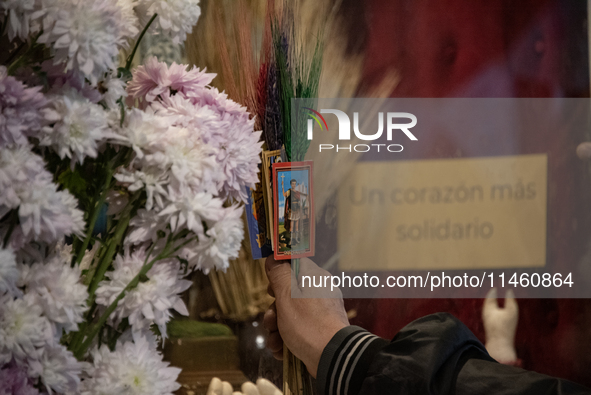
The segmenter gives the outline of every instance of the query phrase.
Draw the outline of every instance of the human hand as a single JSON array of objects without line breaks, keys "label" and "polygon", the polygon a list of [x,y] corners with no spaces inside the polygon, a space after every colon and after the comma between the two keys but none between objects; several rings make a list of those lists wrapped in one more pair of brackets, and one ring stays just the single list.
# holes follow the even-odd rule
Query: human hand
[{"label": "human hand", "polygon": [[[304,288],[298,284],[288,261],[277,261],[271,256],[266,259],[266,272],[269,279],[269,293],[277,299],[266,312],[263,321],[264,326],[270,333],[268,338],[267,345],[277,359],[282,359],[284,342],[290,351],[304,363],[312,376],[316,377],[319,360],[325,347],[336,333],[341,329],[349,325],[341,293],[339,289],[332,291],[328,288]],[[331,274],[319,267],[308,258],[300,258],[300,276],[326,276]]]},{"label": "human hand", "polygon": [[514,341],[518,318],[518,306],[511,289],[507,290],[505,300],[504,308],[500,308],[497,303],[497,292],[496,288],[492,288],[487,295],[483,306],[482,317],[485,330],[486,343],[485,346],[490,355],[496,360],[502,363],[511,364],[518,360],[514,346]]}]

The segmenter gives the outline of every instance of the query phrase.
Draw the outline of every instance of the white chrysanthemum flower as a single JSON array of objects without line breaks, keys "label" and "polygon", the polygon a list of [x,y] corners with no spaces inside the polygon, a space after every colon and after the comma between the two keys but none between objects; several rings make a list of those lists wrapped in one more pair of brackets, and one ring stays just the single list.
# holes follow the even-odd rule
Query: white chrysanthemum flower
[{"label": "white chrysanthemum flower", "polygon": [[166,208],[157,214],[169,223],[172,231],[175,232],[185,227],[199,236],[204,235],[204,229],[202,221],[217,221],[222,218],[224,210],[222,200],[205,193],[197,193],[193,195],[189,193],[184,193],[179,196],[175,196]]},{"label": "white chrysanthemum flower", "polygon": [[121,169],[119,173],[115,174],[115,178],[121,183],[128,184],[127,188],[130,192],[134,192],[142,188],[145,188],[147,196],[146,205],[146,210],[151,210],[155,202],[158,208],[164,208],[164,200],[168,195],[165,187],[168,182],[166,174],[163,170],[153,167],[151,168],[147,166],[142,168],[142,170],[130,171],[126,169]]},{"label": "white chrysanthemum flower", "polygon": [[53,184],[51,174],[44,169],[44,162],[40,157],[31,152],[28,146],[18,146],[0,150],[0,196],[0,216],[4,216],[9,210],[18,208],[19,225],[14,229],[12,240],[19,238],[19,242],[12,246],[14,250],[20,249],[25,243],[33,240],[51,243],[73,233],[81,234],[85,225],[82,211],[77,209],[77,200],[67,191],[57,191],[57,185]]},{"label": "white chrysanthemum flower", "polygon": [[174,44],[182,44],[186,39],[186,35],[192,32],[193,28],[197,23],[201,12],[199,5],[199,0],[140,0],[137,9],[140,15],[141,22],[145,25],[154,14],[158,14],[156,21],[159,25],[164,33],[170,36]]},{"label": "white chrysanthemum flower", "polygon": [[83,314],[88,308],[86,301],[88,297],[87,287],[80,280],[81,273],[78,266],[71,267],[71,257],[68,253],[64,256],[57,254],[51,257],[47,263],[36,263],[31,266],[23,265],[21,284],[26,287],[26,293],[36,300],[37,305],[42,306],[45,316],[58,325],[58,333],[63,329],[67,332],[78,330],[78,324],[84,321]]},{"label": "white chrysanthemum flower", "polygon": [[116,128],[124,142],[132,146],[136,154],[128,169],[120,169],[115,178],[132,192],[145,187],[148,197],[146,208],[150,211],[155,203],[158,208],[163,208],[167,200],[175,200],[177,196],[190,195],[199,192],[205,192],[212,195],[217,194],[217,186],[225,181],[225,176],[216,159],[217,150],[200,139],[200,126],[215,122],[217,116],[210,110],[205,110],[202,118],[198,109],[185,99],[181,99],[191,108],[178,107],[173,111],[159,105],[147,107],[145,112],[135,109],[130,111],[122,128]]},{"label": "white chrysanthemum flower", "polygon": [[153,111],[149,107],[145,112],[136,108],[132,108],[126,115],[123,126],[117,130],[120,139],[133,148],[138,158],[143,158],[144,151],[157,150],[160,142],[161,136],[166,135],[168,129],[171,125],[173,120],[171,117],[166,117],[156,116]]},{"label": "white chrysanthemum flower", "polygon": [[122,27],[127,30],[123,32],[123,36],[129,39],[133,39],[139,32],[139,20],[137,15],[134,9],[138,4],[138,0],[117,0],[117,4],[121,10]]},{"label": "white chrysanthemum flower", "polygon": [[4,296],[0,296],[0,365],[7,363],[13,358],[19,361],[23,361],[28,358],[36,360],[39,356],[38,348],[42,347],[47,343],[52,343],[53,339],[53,334],[51,325],[47,318],[42,315],[42,308],[38,305],[34,299],[26,295],[22,298],[16,299],[6,293]]},{"label": "white chrysanthemum flower", "polygon": [[21,203],[18,211],[21,231],[27,240],[38,240],[46,242],[53,242],[73,233],[82,236],[85,225],[82,212],[77,207],[77,200],[67,191],[58,191],[56,184],[41,182],[31,182],[22,190],[20,195]]},{"label": "white chrysanthemum flower", "polygon": [[0,248],[0,295],[7,293],[13,296],[19,296],[21,293],[16,286],[17,281],[19,280],[20,274],[16,264],[15,256],[12,250]]},{"label": "white chrysanthemum flower", "polygon": [[136,335],[133,342],[118,342],[115,351],[111,352],[106,345],[92,351],[93,365],[87,371],[89,378],[82,381],[80,388],[82,395],[105,395],[109,394],[130,395],[170,395],[180,387],[176,381],[181,369],[169,367],[169,363],[162,361],[162,356],[156,349],[156,344],[141,336]]},{"label": "white chrysanthemum flower", "polygon": [[156,242],[158,239],[158,231],[166,232],[167,223],[164,219],[159,217],[157,213],[153,211],[149,211],[145,209],[139,209],[136,215],[131,219],[130,223],[128,235],[124,241],[130,245],[134,245],[146,241]]},{"label": "white chrysanthemum flower", "polygon": [[221,123],[221,117],[214,110],[206,106],[196,105],[182,94],[169,95],[168,93],[164,93],[158,100],[153,102],[150,106],[157,115],[163,116],[174,117],[174,122],[175,126],[179,126],[193,130],[195,135],[199,136],[203,134],[202,128],[215,129],[228,125],[226,123]]},{"label": "white chrysanthemum flower", "polygon": [[176,192],[179,193],[181,188],[188,187],[189,191],[217,194],[216,184],[222,182],[224,175],[221,171],[215,157],[216,150],[194,136],[194,132],[186,128],[170,127],[161,147],[162,151],[151,154],[146,156],[145,163],[155,166],[161,166],[169,171],[170,180]]},{"label": "white chrysanthemum flower", "polygon": [[77,360],[71,351],[61,344],[55,344],[44,347],[38,360],[29,360],[29,377],[40,377],[41,381],[45,386],[47,390],[50,394],[54,391],[58,393],[77,393],[80,382],[80,377],[84,369],[88,364]]},{"label": "white chrysanthemum flower", "polygon": [[16,146],[0,150],[0,190],[2,190],[2,194],[0,194],[0,207],[4,206],[10,209],[18,207],[21,203],[20,192],[27,187],[25,185],[33,180],[51,182],[52,178],[51,174],[44,168],[45,164],[42,158],[32,152],[29,146],[26,145],[22,146]]},{"label": "white chrysanthemum flower", "polygon": [[[158,326],[162,335],[166,338],[166,325],[171,316],[170,309],[174,309],[185,316],[189,314],[179,294],[190,287],[191,282],[180,277],[180,263],[176,261],[161,261],[155,263],[146,275],[146,281],[140,282],[137,287],[127,293],[119,303],[115,311],[116,321],[128,317],[133,330],[148,328],[153,322]],[[109,280],[101,282],[96,293],[96,303],[103,306],[109,306],[140,271],[146,260],[145,252],[140,250],[132,254],[128,253],[117,256],[113,264],[114,270],[106,274]]]},{"label": "white chrysanthemum flower", "polygon": [[134,24],[129,24],[128,13],[123,10],[116,0],[98,0],[90,2],[83,0],[43,0],[41,11],[34,16],[42,19],[43,32],[38,41],[51,47],[54,54],[54,63],[63,63],[67,65],[67,70],[73,70],[79,73],[90,81],[95,86],[104,73],[117,68],[116,59],[120,49],[127,46],[128,40],[138,32]]},{"label": "white chrysanthemum flower", "polygon": [[64,95],[56,95],[51,98],[50,107],[47,111],[46,118],[53,124],[43,128],[40,138],[40,145],[51,146],[61,158],[68,157],[74,162],[82,163],[87,156],[95,158],[100,144],[113,135],[109,128],[107,115],[100,105],[92,103],[73,88],[64,89]]},{"label": "white chrysanthemum flower", "polygon": [[[225,209],[224,218],[216,222],[214,226],[206,231],[206,238],[200,238],[199,244],[196,249],[198,253],[193,255],[197,258],[196,267],[206,272],[213,268],[224,270],[229,266],[229,260],[237,258],[241,247],[241,243],[244,236],[243,223],[241,216],[243,211],[242,207],[235,206]],[[191,264],[194,260],[190,254],[187,258]]]},{"label": "white chrysanthemum flower", "polygon": [[30,24],[32,15],[35,10],[35,0],[2,0],[0,3],[0,15],[4,15],[3,22],[8,24],[7,28],[8,38],[12,41],[15,37],[19,37],[22,41],[26,40],[31,30]]},{"label": "white chrysanthemum flower", "polygon": [[116,73],[114,72],[107,76],[104,80],[99,83],[99,89],[102,94],[102,100],[110,110],[117,109],[118,111],[118,106],[117,102],[121,97],[124,100],[127,95],[126,87],[125,82],[121,79],[116,77]]}]

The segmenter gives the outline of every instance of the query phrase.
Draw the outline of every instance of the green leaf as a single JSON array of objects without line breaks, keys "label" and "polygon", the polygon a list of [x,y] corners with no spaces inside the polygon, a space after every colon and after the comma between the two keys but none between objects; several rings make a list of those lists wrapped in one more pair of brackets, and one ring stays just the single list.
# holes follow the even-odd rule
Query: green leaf
[{"label": "green leaf", "polygon": [[124,67],[119,67],[117,70],[117,77],[121,79],[126,82],[130,81],[132,78],[132,72]]},{"label": "green leaf", "polygon": [[73,172],[69,169],[60,174],[58,178],[58,182],[71,192],[75,196],[79,199],[85,197],[87,187],[87,183],[85,179],[77,172]]}]

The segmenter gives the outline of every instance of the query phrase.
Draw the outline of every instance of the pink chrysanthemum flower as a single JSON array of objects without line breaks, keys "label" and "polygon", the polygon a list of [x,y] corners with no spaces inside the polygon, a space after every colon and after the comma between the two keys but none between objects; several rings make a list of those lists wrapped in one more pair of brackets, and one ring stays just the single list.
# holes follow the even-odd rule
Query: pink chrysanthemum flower
[{"label": "pink chrysanthemum flower", "polygon": [[187,96],[189,92],[195,92],[203,90],[212,81],[216,74],[209,73],[196,67],[187,70],[185,65],[181,65],[174,63],[169,67],[163,62],[159,62],[156,57],[150,57],[143,66],[138,66],[133,73],[133,79],[128,85],[127,89],[129,94],[128,99],[130,106],[137,99],[143,109],[149,103],[154,102],[158,96],[166,96],[179,93]]},{"label": "pink chrysanthemum flower", "polygon": [[228,98],[228,96],[225,92],[221,92],[216,88],[212,88],[208,89],[204,89],[199,91],[193,91],[187,92],[187,95],[193,104],[207,107],[211,109],[221,116],[224,117],[228,115],[233,117],[242,121],[246,121],[251,118],[246,107]]}]

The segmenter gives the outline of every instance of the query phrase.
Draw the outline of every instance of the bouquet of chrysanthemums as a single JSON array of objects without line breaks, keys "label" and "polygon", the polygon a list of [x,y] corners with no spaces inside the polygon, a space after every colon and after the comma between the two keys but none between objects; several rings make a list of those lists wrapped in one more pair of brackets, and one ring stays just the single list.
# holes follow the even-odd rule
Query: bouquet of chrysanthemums
[{"label": "bouquet of chrysanthemums", "polygon": [[191,283],[184,278],[193,270],[225,269],[238,254],[243,236],[242,208],[247,188],[255,185],[260,158],[260,132],[253,131],[254,121],[246,109],[209,85],[215,75],[179,64],[168,65],[150,57],[144,65],[130,69],[139,42],[147,30],[156,26],[176,43],[182,43],[201,15],[197,0],[0,0],[0,241],[0,394],[169,394],[179,388],[176,380],[180,370],[167,365],[156,347],[166,335],[167,323],[174,312],[188,314],[180,295]]}]

